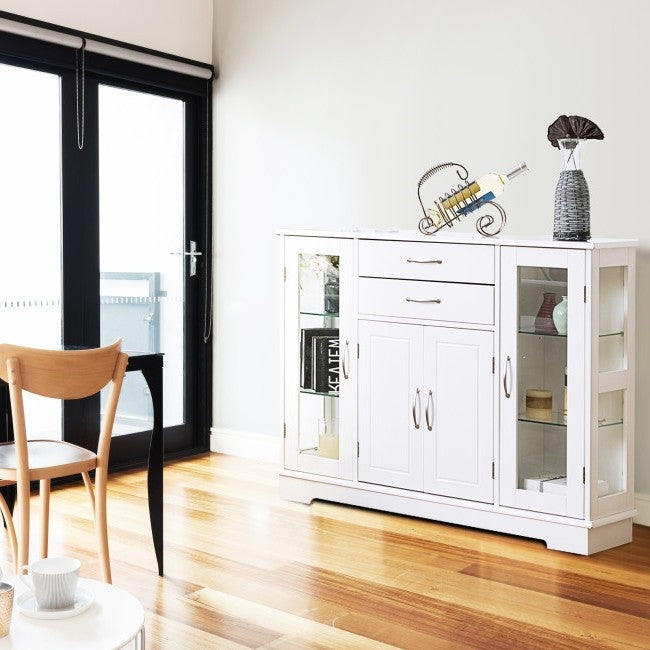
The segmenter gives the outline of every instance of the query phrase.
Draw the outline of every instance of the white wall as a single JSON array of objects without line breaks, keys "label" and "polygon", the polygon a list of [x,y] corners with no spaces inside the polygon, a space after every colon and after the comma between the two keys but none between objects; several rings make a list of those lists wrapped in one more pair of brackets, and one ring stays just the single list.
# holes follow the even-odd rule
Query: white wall
[{"label": "white wall", "polygon": [[64,26],[204,62],[211,62],[212,52],[212,0],[0,0],[0,10]]},{"label": "white wall", "polygon": [[587,143],[583,161],[592,196],[592,235],[640,238],[638,273],[638,325],[637,492],[650,494],[650,366],[647,324],[650,320],[650,208],[646,199],[649,139],[650,87],[648,83],[650,3],[645,0],[551,0],[522,2],[518,0],[319,0],[215,0],[215,62],[221,74],[216,86],[216,281],[215,431],[280,439],[280,315],[279,246],[273,230],[287,226],[391,226],[414,229],[420,216],[415,187],[422,173],[438,161],[463,161],[474,175],[503,170],[524,159],[532,170],[509,186],[501,200],[508,213],[507,235],[551,234],[554,190],[560,168],[560,155],[546,140],[547,126],[560,114],[579,114],[593,119],[605,132],[605,141]]}]

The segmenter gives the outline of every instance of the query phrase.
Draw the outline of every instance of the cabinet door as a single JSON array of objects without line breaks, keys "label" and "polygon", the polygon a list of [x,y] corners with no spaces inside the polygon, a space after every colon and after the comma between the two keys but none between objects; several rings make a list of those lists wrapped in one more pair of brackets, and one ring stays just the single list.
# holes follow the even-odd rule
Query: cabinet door
[{"label": "cabinet door", "polygon": [[423,424],[424,448],[424,491],[432,493],[485,502],[493,502],[493,481],[492,474],[493,452],[493,336],[492,332],[432,327],[424,327],[424,389],[423,396],[425,415]]},{"label": "cabinet door", "polygon": [[284,424],[285,428],[284,467],[290,469],[352,480],[356,453],[356,356],[351,351],[356,348],[354,329],[353,243],[348,239],[285,236],[284,241],[285,272],[284,295]]},{"label": "cabinet door", "polygon": [[[501,421],[499,501],[503,505],[579,518],[584,516],[585,437],[589,427],[584,392],[590,383],[584,356],[591,343],[585,327],[586,299],[585,268],[585,251],[577,250],[503,247],[501,255],[501,308],[500,417]],[[559,311],[553,319],[554,308],[565,296],[567,300],[566,331]]]},{"label": "cabinet door", "polygon": [[360,358],[359,362],[359,480],[374,483],[416,490],[423,490],[422,447],[423,405],[422,379],[423,327],[401,324],[359,321]]}]

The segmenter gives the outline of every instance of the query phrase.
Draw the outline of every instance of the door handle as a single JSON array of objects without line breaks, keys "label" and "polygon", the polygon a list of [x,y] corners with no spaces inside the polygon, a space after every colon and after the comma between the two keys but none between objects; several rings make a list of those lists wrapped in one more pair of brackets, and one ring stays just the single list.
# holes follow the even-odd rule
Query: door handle
[{"label": "door handle", "polygon": [[[420,428],[421,407],[420,396],[420,389],[417,387],[416,392],[412,406],[412,413],[414,424],[416,429]],[[417,405],[418,414],[416,417],[416,406]]]},{"label": "door handle", "polygon": [[203,253],[197,250],[197,242],[193,240],[190,240],[190,251],[173,251],[169,254],[176,255],[190,256],[190,276],[196,276],[197,272],[197,257],[202,255]]},{"label": "door handle", "polygon": [[[432,431],[433,419],[433,401],[432,390],[428,390],[427,405],[425,411],[425,415],[427,426],[428,431]],[[431,416],[430,413],[430,407],[431,409]]]},{"label": "door handle", "polygon": [[508,386],[508,378],[509,374],[511,379],[512,371],[511,358],[512,357],[508,356],[506,362],[504,372],[503,381],[504,393],[506,398],[511,398],[511,380],[510,382],[510,389]]},{"label": "door handle", "polygon": [[349,341],[346,339],[342,361],[342,370],[344,378],[347,379],[349,378],[348,370],[349,350]]}]

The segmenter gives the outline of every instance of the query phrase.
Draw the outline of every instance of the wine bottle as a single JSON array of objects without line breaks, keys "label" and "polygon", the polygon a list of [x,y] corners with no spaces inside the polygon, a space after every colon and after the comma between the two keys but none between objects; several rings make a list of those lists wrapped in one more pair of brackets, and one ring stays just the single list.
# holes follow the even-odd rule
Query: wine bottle
[{"label": "wine bottle", "polygon": [[[524,161],[503,174],[491,173],[483,176],[453,193],[441,203],[443,210],[453,210],[460,215],[465,215],[477,209],[482,205],[494,199],[503,192],[505,184],[528,169]],[[427,211],[427,215],[437,227],[444,225],[446,221],[438,210],[432,209]]]}]

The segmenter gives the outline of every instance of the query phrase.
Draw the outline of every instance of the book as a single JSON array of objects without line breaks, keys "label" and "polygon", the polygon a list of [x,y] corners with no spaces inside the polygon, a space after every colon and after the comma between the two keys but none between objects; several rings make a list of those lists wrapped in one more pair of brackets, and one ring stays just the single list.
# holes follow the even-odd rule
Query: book
[{"label": "book", "polygon": [[312,358],[312,354],[313,350],[312,341],[315,336],[332,336],[338,338],[339,332],[337,328],[303,328],[301,331],[301,373],[300,386],[304,389],[312,389],[313,385]]},{"label": "book", "polygon": [[312,337],[312,386],[315,391],[321,393],[338,393],[339,388],[340,368],[340,358],[339,339],[338,335],[321,335]]}]

